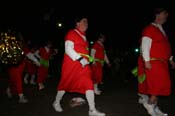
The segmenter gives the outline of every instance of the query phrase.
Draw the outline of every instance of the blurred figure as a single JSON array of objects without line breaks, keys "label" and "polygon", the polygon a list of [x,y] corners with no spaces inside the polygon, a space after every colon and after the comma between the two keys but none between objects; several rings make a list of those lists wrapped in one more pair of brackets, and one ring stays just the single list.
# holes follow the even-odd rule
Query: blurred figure
[{"label": "blurred figure", "polygon": [[45,46],[40,48],[40,49],[35,52],[35,54],[39,59],[40,64],[41,64],[38,69],[38,75],[37,79],[38,89],[41,90],[45,88],[44,83],[46,80],[48,76],[49,60],[51,56],[52,52],[51,50],[52,44],[49,40],[45,45]]},{"label": "blurred figure", "polygon": [[98,86],[101,82],[102,84],[103,72],[103,66],[105,62],[107,63],[109,67],[111,66],[110,62],[106,54],[104,46],[105,38],[106,37],[102,34],[101,33],[98,37],[97,41],[96,41],[92,47],[91,51],[90,55],[91,53],[91,55],[94,59],[94,61],[91,66],[92,70],[92,74],[93,74],[92,78],[94,85],[94,91],[96,95],[100,95],[101,94],[101,90],[99,90]]},{"label": "blurred figure", "polygon": [[[35,62],[37,62],[37,64],[36,66],[36,63],[35,63],[26,57],[25,61],[26,63],[25,69],[24,82],[26,84],[28,84],[28,80],[29,81],[29,83],[34,85],[37,83],[35,82],[36,78],[37,70],[38,68],[37,65],[39,66],[40,66],[40,64],[36,57],[33,58],[35,58]],[[34,55],[35,51],[36,53],[37,47],[32,45],[29,47],[29,51]],[[29,80],[29,76],[30,78],[30,82]]]},{"label": "blurred figure", "polygon": [[[28,101],[26,97],[24,96],[23,92],[22,81],[23,83],[22,77],[23,79],[23,74],[25,66],[25,60],[23,59],[19,64],[12,66],[11,65],[8,69],[10,79],[9,80],[9,87],[8,87],[6,92],[7,92],[8,97],[11,98],[13,94],[14,95],[18,95],[19,97],[19,103],[27,103]],[[40,64],[34,56],[35,55],[31,53],[29,49],[25,46],[24,49],[24,55],[29,59],[35,63],[35,64],[39,66]]]}]

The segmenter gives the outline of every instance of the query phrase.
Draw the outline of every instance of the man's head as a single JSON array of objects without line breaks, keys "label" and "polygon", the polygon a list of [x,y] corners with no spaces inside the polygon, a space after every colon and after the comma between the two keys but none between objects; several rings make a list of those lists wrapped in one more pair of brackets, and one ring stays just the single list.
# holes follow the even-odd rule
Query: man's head
[{"label": "man's head", "polygon": [[104,43],[105,39],[106,39],[104,35],[103,34],[99,34],[98,38],[98,42],[99,41],[103,43]]},{"label": "man's head", "polygon": [[76,28],[83,32],[85,32],[87,30],[88,26],[88,19],[87,18],[82,16],[83,17],[79,17],[75,19]]},{"label": "man's head", "polygon": [[166,9],[162,8],[157,8],[154,10],[155,22],[159,24],[164,24],[166,22],[168,15],[168,13]]}]

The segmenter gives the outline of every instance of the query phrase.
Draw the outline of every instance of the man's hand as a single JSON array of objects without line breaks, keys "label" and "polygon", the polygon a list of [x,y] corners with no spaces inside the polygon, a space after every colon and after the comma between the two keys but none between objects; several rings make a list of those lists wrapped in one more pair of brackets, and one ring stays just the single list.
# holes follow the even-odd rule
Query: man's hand
[{"label": "man's hand", "polygon": [[151,66],[150,61],[145,61],[145,68],[147,69],[151,69]]},{"label": "man's hand", "polygon": [[88,60],[84,58],[83,57],[80,61],[80,62],[82,65],[82,67],[84,67],[88,64],[89,64]]}]

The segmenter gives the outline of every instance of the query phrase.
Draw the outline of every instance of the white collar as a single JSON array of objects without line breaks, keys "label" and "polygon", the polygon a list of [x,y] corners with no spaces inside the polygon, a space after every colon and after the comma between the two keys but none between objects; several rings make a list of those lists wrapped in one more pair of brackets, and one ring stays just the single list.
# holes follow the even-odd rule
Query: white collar
[{"label": "white collar", "polygon": [[86,40],[86,36],[82,34],[76,29],[73,30],[78,33],[84,40],[85,42]]},{"label": "white collar", "polygon": [[159,28],[159,29],[163,34],[164,35],[166,36],[166,34],[161,24],[154,23],[150,23],[153,25]]}]

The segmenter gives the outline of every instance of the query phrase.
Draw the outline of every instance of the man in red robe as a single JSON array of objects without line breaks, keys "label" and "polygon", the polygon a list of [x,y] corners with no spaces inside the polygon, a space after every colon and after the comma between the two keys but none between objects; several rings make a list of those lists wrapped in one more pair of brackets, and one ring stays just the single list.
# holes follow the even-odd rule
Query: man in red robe
[{"label": "man in red robe", "polygon": [[52,44],[49,40],[48,42],[45,46],[40,48],[40,49],[35,52],[35,55],[39,58],[40,62],[41,65],[38,67],[38,72],[37,83],[39,87],[39,90],[41,90],[45,88],[44,83],[48,76],[49,60],[51,56],[51,52],[52,54],[51,50]]},{"label": "man in red robe", "polygon": [[94,61],[91,67],[92,69],[92,74],[93,74],[92,78],[94,85],[94,91],[96,95],[100,95],[101,93],[101,92],[98,87],[99,84],[102,83],[103,71],[103,66],[105,61],[108,65],[109,67],[110,65],[110,63],[105,51],[104,45],[103,44],[105,40],[105,36],[102,34],[100,34],[97,41],[96,41],[92,47],[91,51],[91,55],[94,59]]},{"label": "man in red robe", "polygon": [[79,18],[77,18],[75,22],[76,24],[76,28],[68,32],[65,38],[65,52],[62,67],[61,75],[61,79],[58,85],[57,89],[57,93],[56,98],[53,104],[54,109],[58,112],[62,112],[63,110],[61,106],[60,102],[65,92],[75,92],[83,94],[85,94],[87,100],[89,105],[89,116],[105,116],[105,113],[102,113],[98,111],[95,107],[94,94],[94,90],[93,86],[91,70],[89,64],[89,59],[88,43],[86,39],[85,33],[88,27],[88,23],[87,18],[81,17]]},{"label": "man in red robe", "polygon": [[148,101],[149,97],[148,99],[147,90],[147,84],[145,80],[146,80],[145,69],[144,62],[142,56],[140,55],[138,59],[138,73],[137,71],[138,75],[137,74],[138,82],[138,94],[139,98],[138,102],[141,104],[142,104]]},{"label": "man in red robe", "polygon": [[[38,67],[36,65],[36,63],[35,63],[31,60],[28,58],[25,59],[25,65],[26,63],[25,67],[25,71],[24,82],[26,84],[28,84],[28,80],[29,80],[28,78],[30,77],[30,85],[31,84],[35,85],[36,84],[35,79]],[[36,50],[36,48],[35,47],[31,47],[30,50],[31,53],[34,54]],[[37,60],[34,62],[38,62],[38,64],[40,64],[38,60],[35,58]]]},{"label": "man in red robe", "polygon": [[[25,61],[23,59],[20,64],[16,66],[12,66],[8,68],[9,75],[10,79],[9,80],[9,87],[7,89],[7,93],[8,97],[12,97],[12,95],[18,95],[19,97],[19,103],[26,103],[29,101],[25,98],[27,97],[24,97],[22,85],[22,78],[25,65]],[[34,56],[34,53],[33,55],[27,47],[25,48],[24,49],[24,53],[26,57],[35,63],[35,64],[39,66],[40,64]]]},{"label": "man in red robe", "polygon": [[162,27],[162,26],[166,21],[168,14],[166,10],[162,8],[159,8],[155,10],[155,18],[154,22],[149,25],[143,30],[141,42],[141,52],[142,54],[145,71],[146,77],[146,93],[150,96],[148,101],[143,104],[146,109],[151,116],[167,116],[167,114],[162,112],[159,108],[157,104],[158,102],[158,96],[167,96],[171,94],[171,83],[169,75],[168,62],[170,58],[171,54],[171,50],[169,42],[166,34]]}]

